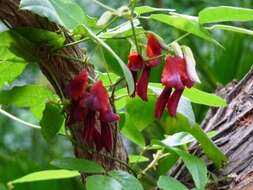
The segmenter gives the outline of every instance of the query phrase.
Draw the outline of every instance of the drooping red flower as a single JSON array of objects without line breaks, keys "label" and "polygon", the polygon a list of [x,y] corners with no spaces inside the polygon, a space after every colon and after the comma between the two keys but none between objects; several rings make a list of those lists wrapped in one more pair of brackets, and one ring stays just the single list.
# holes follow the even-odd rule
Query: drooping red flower
[{"label": "drooping red flower", "polygon": [[82,71],[76,76],[70,82],[66,89],[66,92],[69,97],[71,101],[69,112],[68,125],[71,126],[77,122],[83,122],[84,127],[83,130],[83,135],[82,133],[84,143],[90,146],[95,146],[98,151],[104,148],[108,151],[111,151],[113,143],[111,123],[119,120],[119,116],[112,111],[110,104],[109,97],[108,93],[106,89],[103,85],[102,81],[97,81],[93,84],[91,88],[88,88],[88,74],[86,71]]},{"label": "drooping red flower", "polygon": [[86,90],[86,89],[88,86],[88,74],[86,70],[82,70],[79,74],[74,77],[74,79],[72,79],[66,88],[66,92],[67,96],[74,100],[76,100],[80,98]]},{"label": "drooping red flower", "polygon": [[[181,57],[177,55],[173,56],[169,55],[166,58],[166,62],[162,74],[161,82],[165,87],[163,91],[159,97],[156,104],[155,111],[155,115],[158,120],[164,111],[166,105],[167,105],[167,109],[169,113],[172,117],[175,117],[179,101],[185,88],[191,88],[195,82],[200,82],[195,69],[195,62],[191,51],[188,47],[184,47],[183,52],[179,53],[185,57]],[[176,90],[171,94],[172,87]],[[177,49],[177,51],[181,51],[181,49]]]},{"label": "drooping red flower", "polygon": [[147,37],[148,41],[147,42],[146,53],[149,60],[144,62],[145,63],[140,77],[137,83],[136,89],[137,87],[137,93],[142,100],[147,101],[148,99],[148,94],[147,96],[148,89],[148,85],[151,69],[152,68],[158,65],[160,62],[159,58],[155,58],[160,55],[161,55],[162,51],[162,48],[159,41],[157,40],[156,36],[152,33],[148,33]]}]

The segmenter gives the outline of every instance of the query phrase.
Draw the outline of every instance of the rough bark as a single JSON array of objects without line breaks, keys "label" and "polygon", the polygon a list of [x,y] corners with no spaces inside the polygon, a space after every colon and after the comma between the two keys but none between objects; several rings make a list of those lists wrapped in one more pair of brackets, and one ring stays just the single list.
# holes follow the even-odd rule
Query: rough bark
[{"label": "rough bark", "polygon": [[[217,91],[217,93],[225,98],[228,103],[228,107],[217,109],[210,109],[205,119],[202,124],[203,130],[208,131],[215,130],[219,132],[213,139],[214,143],[223,151],[229,160],[228,164],[218,171],[214,169],[212,163],[207,161],[209,169],[218,177],[218,184],[210,184],[209,189],[216,190],[220,189],[233,190],[253,190],[253,145],[252,147],[253,139],[253,67],[242,80],[238,82],[234,81],[225,87]],[[174,171],[173,174],[190,186],[192,186],[191,178],[186,170],[182,165],[178,165]],[[194,153],[206,160],[207,160],[198,146],[194,145],[191,148]]]},{"label": "rough bark", "polygon": [[[64,92],[65,87],[72,78],[84,68],[88,70],[91,76],[93,73],[93,67],[87,63],[85,64],[79,61],[70,61],[70,60],[57,55],[51,55],[49,47],[42,45],[35,50],[31,50],[31,52],[36,52],[36,56],[41,60],[38,63],[41,70],[48,79],[54,88],[57,94],[61,97],[61,94],[59,88]],[[116,169],[126,169],[126,165],[121,163],[127,163],[127,153],[119,133],[117,129],[117,123],[115,123],[113,127],[114,129],[114,140],[115,144],[112,146],[114,147],[112,153],[108,153],[104,151],[98,152],[91,151],[83,148],[85,147],[87,148],[82,139],[82,134],[81,136],[83,125],[76,125],[71,132],[73,137],[76,142],[73,146],[74,146],[75,154],[78,157],[97,161],[104,166],[107,170]],[[12,28],[19,27],[34,27],[51,31],[59,32],[59,26],[49,22],[47,19],[43,18],[31,13],[31,12],[19,10],[19,0],[0,0],[0,18],[8,23]],[[80,60],[85,60],[86,58],[85,52],[76,45],[62,49],[57,53],[66,56],[77,58]],[[66,31],[65,34],[66,40],[66,44],[73,41]]]}]

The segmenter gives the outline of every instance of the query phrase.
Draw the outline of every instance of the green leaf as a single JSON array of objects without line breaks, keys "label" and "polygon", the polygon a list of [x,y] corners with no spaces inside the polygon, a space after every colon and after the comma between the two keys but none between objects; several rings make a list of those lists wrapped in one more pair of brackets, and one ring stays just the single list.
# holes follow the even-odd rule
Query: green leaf
[{"label": "green leaf", "polygon": [[176,10],[174,9],[169,9],[165,8],[167,9],[163,8],[157,8],[149,6],[138,6],[140,7],[135,7],[134,11],[139,15],[146,14],[146,13],[159,12],[163,11],[166,12],[172,12]]},{"label": "green leaf", "polygon": [[51,141],[56,135],[60,130],[63,125],[64,127],[64,123],[65,119],[61,109],[58,105],[50,103],[47,103],[44,111],[43,114],[42,118],[40,122],[41,130],[43,136],[47,141]]},{"label": "green leaf", "polygon": [[129,160],[130,165],[131,164],[135,163],[148,162],[149,160],[150,159],[144,156],[138,155],[130,155],[128,156]]},{"label": "green leaf", "polygon": [[52,99],[52,101],[57,100],[56,96],[53,92],[46,88],[42,86],[34,85],[29,85],[25,86],[19,87],[14,87],[13,89],[4,91],[0,91],[0,104],[10,106],[8,105],[12,105],[18,107],[30,108],[35,117],[40,120],[42,117],[42,113],[45,107],[45,103]]},{"label": "green leaf", "polygon": [[128,114],[126,112],[125,116],[125,118],[126,116],[125,121],[121,127],[121,133],[125,136],[130,140],[138,145],[143,148],[144,148],[145,144],[145,141],[143,136],[141,132],[139,132],[137,128],[133,123],[131,119],[130,119]]},{"label": "green leaf", "polygon": [[174,166],[175,166],[176,162],[178,161],[179,157],[176,153],[170,152],[169,153],[171,154],[159,160],[158,165],[158,170],[160,175],[166,175],[170,169]]},{"label": "green leaf", "polygon": [[112,83],[116,81],[120,78],[118,75],[117,75],[113,73],[99,73],[98,80],[101,80],[105,86],[107,86],[111,85],[111,81]]},{"label": "green leaf", "polygon": [[222,47],[217,41],[213,39],[207,30],[199,24],[198,19],[197,17],[183,15],[177,14],[170,15],[162,14],[154,14],[150,16],[151,19],[156,20],[163,23],[167,24],[176,28],[195,35],[206,40]]},{"label": "green leaf", "polygon": [[147,102],[143,102],[140,98],[136,97],[138,98],[129,99],[126,105],[126,112],[127,112],[129,117],[127,118],[129,119],[133,122],[131,123],[136,126],[139,131],[141,131],[144,129],[151,123],[155,120],[154,113],[155,98],[151,96],[149,96],[149,101]]},{"label": "green leaf", "polygon": [[[26,66],[25,62],[12,62],[2,61],[0,60],[0,74],[1,72],[0,79],[0,87],[1,89],[4,85],[4,84],[13,82],[24,70]],[[1,48],[0,46],[0,58],[1,60]]]},{"label": "green leaf", "polygon": [[208,28],[210,30],[217,30],[215,29],[222,30],[232,32],[233,32],[249,35],[253,35],[253,31],[251,30],[250,30],[243,28],[232,26],[227,25],[223,25],[217,24],[218,25],[214,25]]},{"label": "green leaf", "polygon": [[40,45],[49,45],[55,47],[53,48],[58,48],[63,47],[65,41],[65,37],[62,35],[56,33],[41,29],[29,27],[22,27],[18,28],[15,28],[14,30],[31,42],[34,43],[39,46]]},{"label": "green leaf", "polygon": [[191,89],[186,88],[184,91],[183,95],[188,98],[191,102],[199,104],[211,106],[216,107],[223,107],[227,105],[225,100],[217,95],[208,93],[195,88],[189,88]]},{"label": "green leaf", "polygon": [[207,157],[214,162],[214,164],[217,168],[221,167],[223,163],[227,161],[227,159],[225,156],[214,143],[210,140],[208,136],[197,123],[193,126],[191,126],[187,118],[180,114],[179,115],[178,113],[176,118],[167,118],[166,121],[162,121],[162,123],[165,128],[167,134],[172,134],[180,132],[185,132],[189,133],[200,143],[203,150]]},{"label": "green leaf", "polygon": [[117,60],[122,70],[128,86],[129,93],[132,94],[134,91],[134,83],[132,75],[130,71],[126,65],[118,55],[112,50],[110,46],[109,46],[102,40],[98,37],[88,28],[84,25],[83,26],[84,28],[90,36],[92,38],[105,48],[108,52],[110,52],[113,57]]},{"label": "green leaf", "polygon": [[81,172],[90,173],[101,173],[105,172],[105,171],[102,166],[99,165],[95,162],[89,160],[73,158],[60,158],[62,159],[53,160],[50,164],[59,168],[71,170],[76,170]]},{"label": "green leaf", "polygon": [[109,174],[120,183],[123,188],[123,190],[144,190],[141,184],[135,177],[124,171],[111,171]]},{"label": "green leaf", "polygon": [[80,176],[79,172],[78,171],[60,170],[44,170],[46,171],[42,171],[31,173],[15,180],[9,182],[8,184],[10,185],[19,183],[23,183],[39,181],[49,180],[62,179],[75,177]]},{"label": "green leaf", "polygon": [[86,22],[86,17],[83,11],[80,6],[73,1],[69,0],[42,0],[44,1],[38,0],[21,0],[20,5],[20,9],[23,10],[28,10],[39,15],[43,17],[47,17],[49,20],[58,24],[66,27],[69,29],[73,29],[77,26]]},{"label": "green leaf", "polygon": [[205,187],[208,181],[207,170],[207,168],[204,161],[200,159],[199,158],[189,154],[179,149],[173,148],[173,152],[174,151],[181,157],[185,164],[188,170],[191,174],[194,182],[197,188],[201,189],[205,189]]},{"label": "green leaf", "polygon": [[231,21],[252,21],[253,19],[253,9],[249,9],[237,7],[221,6],[217,7],[210,7],[206,8],[199,12],[199,21],[201,24],[210,23],[220,22]]},{"label": "green leaf", "polygon": [[89,190],[123,190],[122,186],[121,185],[118,181],[111,177],[102,175],[95,175],[87,177],[86,185],[86,189]]},{"label": "green leaf", "polygon": [[184,186],[181,182],[172,177],[168,176],[160,176],[158,182],[158,187],[164,190],[188,190],[188,188]]},{"label": "green leaf", "polygon": [[165,138],[162,142],[168,146],[175,147],[173,146],[178,146],[190,143],[195,141],[195,138],[193,136],[186,132],[178,132],[180,133],[176,133],[172,135],[166,136],[166,140]]}]

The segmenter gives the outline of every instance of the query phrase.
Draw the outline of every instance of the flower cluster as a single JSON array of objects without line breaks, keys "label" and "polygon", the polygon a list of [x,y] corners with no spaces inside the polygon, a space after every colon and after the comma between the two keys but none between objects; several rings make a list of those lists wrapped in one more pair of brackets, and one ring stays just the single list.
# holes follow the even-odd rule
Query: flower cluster
[{"label": "flower cluster", "polygon": [[[180,46],[176,43],[172,43],[171,46],[173,53],[168,53],[165,59],[165,62],[161,78],[161,82],[164,86],[164,89],[158,98],[156,103],[155,110],[155,116],[158,120],[161,117],[166,107],[169,113],[172,117],[176,116],[177,107],[185,87],[190,88],[197,82],[198,84],[200,81],[196,72],[195,67],[196,64],[190,48],[185,46]],[[160,64],[160,58],[163,50],[169,50],[163,46],[157,39],[154,34],[148,33],[147,37],[146,56],[149,58],[146,62],[143,58],[142,55],[140,55],[134,50],[131,51],[128,58],[128,66],[131,71],[133,75],[134,80],[136,84],[136,93],[142,100],[147,101],[148,97],[147,92],[150,72],[152,68]],[[139,73],[140,77],[138,79],[138,73]]]},{"label": "flower cluster", "polygon": [[66,89],[66,94],[71,100],[68,122],[69,126],[70,126],[77,122],[83,122],[83,131],[82,135],[85,143],[90,146],[95,146],[98,151],[104,148],[109,152],[112,150],[113,142],[113,137],[111,123],[119,120],[119,116],[114,113],[113,112],[110,105],[108,93],[106,89],[103,85],[102,81],[97,81],[89,88],[88,81],[88,74],[86,70],[83,70],[71,80]]}]

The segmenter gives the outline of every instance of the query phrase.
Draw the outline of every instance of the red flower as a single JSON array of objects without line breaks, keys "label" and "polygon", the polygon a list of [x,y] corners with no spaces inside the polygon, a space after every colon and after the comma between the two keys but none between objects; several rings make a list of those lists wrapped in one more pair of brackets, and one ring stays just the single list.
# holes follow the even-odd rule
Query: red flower
[{"label": "red flower", "polygon": [[147,56],[151,59],[150,60],[145,62],[145,65],[142,71],[140,78],[137,83],[137,93],[142,100],[147,101],[148,99],[147,90],[148,92],[148,85],[151,68],[157,66],[160,62],[158,58],[154,58],[162,54],[162,48],[159,41],[157,39],[153,33],[148,33],[147,38],[148,38],[146,52]]},{"label": "red flower", "polygon": [[104,148],[108,151],[112,151],[113,140],[113,136],[112,129],[110,125],[111,122],[119,121],[119,116],[112,111],[110,104],[109,97],[108,93],[106,89],[103,85],[102,81],[98,81],[93,84],[91,88],[87,88],[88,86],[88,75],[86,71],[82,71],[76,76],[70,82],[66,89],[67,95],[71,98],[71,102],[68,122],[69,126],[73,125],[75,122],[79,122],[83,121],[84,126],[83,131],[83,139],[86,144],[90,146],[95,146],[98,151]]},{"label": "red flower", "polygon": [[[173,117],[175,117],[179,101],[182,95],[183,91],[185,87],[189,88],[192,87],[195,82],[200,82],[196,72],[195,67],[195,62],[191,51],[188,47],[184,47],[182,52],[179,53],[185,57],[175,56],[170,56],[170,55],[166,57],[166,62],[163,69],[161,82],[165,87],[163,91],[156,102],[155,113],[156,118],[160,118],[167,104],[168,113]],[[171,89],[174,88],[175,90],[171,95]],[[177,51],[181,51],[181,49],[177,49]]]},{"label": "red flower", "polygon": [[162,73],[162,77],[161,82],[167,87],[169,87],[177,89],[183,89],[185,86],[190,87],[194,84],[193,83],[188,76],[186,69],[186,64],[185,59],[177,56],[171,57],[173,56],[167,56],[166,58],[166,62]]},{"label": "red flower", "polygon": [[66,89],[66,93],[71,99],[76,100],[81,97],[86,90],[86,89],[88,85],[88,74],[86,70],[82,70],[79,74],[74,77],[75,78],[71,80]]}]

